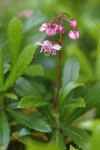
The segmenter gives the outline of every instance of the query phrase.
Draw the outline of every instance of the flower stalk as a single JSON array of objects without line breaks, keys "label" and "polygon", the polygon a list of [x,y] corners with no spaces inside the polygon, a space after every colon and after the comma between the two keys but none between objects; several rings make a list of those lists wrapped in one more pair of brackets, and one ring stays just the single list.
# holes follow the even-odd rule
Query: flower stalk
[{"label": "flower stalk", "polygon": [[[65,30],[63,25],[64,21],[68,22],[69,25],[72,29],[69,31],[68,36],[69,38],[73,40],[77,40],[78,39],[80,35],[78,31],[76,29],[77,25],[77,21],[71,18],[70,17],[67,13],[63,13],[59,15],[52,20],[51,23],[43,23],[39,29],[40,32],[45,32],[46,35],[50,37],[53,36],[58,33],[60,36],[60,38],[58,39],[51,39],[51,41],[47,40],[42,42],[37,42],[36,44],[40,45],[41,47],[41,51],[39,52],[45,52],[43,53],[47,56],[52,55],[56,55],[56,51],[58,51],[58,62],[57,73],[58,71],[57,88],[56,96],[55,109],[56,113],[58,113],[59,103],[59,96],[61,81],[61,64],[62,48],[62,36]],[[58,19],[60,19],[60,23],[57,22]],[[57,42],[57,44],[53,44],[53,42]]]}]

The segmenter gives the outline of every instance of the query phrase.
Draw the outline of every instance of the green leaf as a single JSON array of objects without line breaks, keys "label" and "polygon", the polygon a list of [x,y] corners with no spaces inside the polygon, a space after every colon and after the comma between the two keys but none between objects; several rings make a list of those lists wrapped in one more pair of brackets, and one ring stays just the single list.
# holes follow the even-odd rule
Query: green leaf
[{"label": "green leaf", "polygon": [[63,110],[73,108],[85,107],[85,103],[83,98],[80,97],[80,98],[73,99],[68,103],[65,104],[64,102],[64,105],[62,107]]},{"label": "green leaf", "polygon": [[25,79],[21,77],[16,81],[15,89],[17,94],[18,93],[21,97],[32,95],[36,95],[34,96],[39,95],[39,92],[37,88],[35,88],[37,87],[33,85],[35,84],[32,85]]},{"label": "green leaf", "polygon": [[49,102],[46,100],[41,96],[28,96],[23,98],[22,98],[20,102],[19,103],[19,107],[22,108],[27,108],[40,107],[44,106],[49,105]]},{"label": "green leaf", "polygon": [[79,73],[79,69],[80,65],[79,67],[79,62],[77,58],[73,56],[74,57],[69,58],[65,64],[63,72],[62,83],[62,88],[65,88],[68,83],[74,81],[76,81],[78,79]]},{"label": "green leaf", "polygon": [[80,50],[78,46],[76,43],[69,45],[69,48],[68,46],[66,51],[68,56],[70,57],[74,55],[75,56],[79,59],[81,72],[84,74],[85,74],[85,79],[86,77],[88,81],[93,81],[94,79],[94,73],[92,69],[91,65],[88,59],[84,53],[81,49]]},{"label": "green leaf", "polygon": [[4,63],[4,74],[5,74],[10,70],[11,66],[9,63]]},{"label": "green leaf", "polygon": [[35,46],[31,45],[28,45],[21,53],[19,56],[19,57],[16,63],[12,69],[11,72],[8,77],[4,86],[5,89],[8,89],[11,85],[12,87],[12,85],[23,73],[27,66],[30,62],[32,59],[33,55],[35,51]]},{"label": "green leaf", "polygon": [[[62,103],[63,102],[64,104],[64,100],[72,90],[78,87],[83,86],[85,86],[81,83],[79,83],[75,81],[73,81],[69,83],[64,89],[61,93],[60,99],[60,103]],[[65,101],[66,101],[66,100],[65,99]]]},{"label": "green leaf", "polygon": [[2,57],[2,52],[0,48],[0,89],[4,88],[3,87],[4,78],[3,71],[3,63],[2,60],[3,62]]},{"label": "green leaf", "polygon": [[10,130],[9,125],[6,114],[4,112],[0,112],[0,142],[7,148],[9,143],[10,137]]},{"label": "green leaf", "polygon": [[20,52],[21,42],[22,42],[23,30],[21,21],[17,18],[14,17],[10,22],[8,28],[8,37],[10,52],[11,62],[14,67],[15,62],[16,63],[18,56]]},{"label": "green leaf", "polygon": [[89,140],[89,134],[84,130],[78,128],[72,127],[66,127],[68,128],[64,129],[63,130],[65,136],[69,136],[76,145],[78,145],[78,147],[84,149],[82,150],[86,150]]},{"label": "green leaf", "polygon": [[99,150],[100,150],[100,123],[99,126],[98,124],[96,128],[94,128],[94,131],[90,140],[90,142],[87,149],[85,150],[96,150],[94,149]]},{"label": "green leaf", "polygon": [[43,68],[42,65],[38,64],[33,64],[35,65],[31,65],[26,68],[25,73],[26,75],[31,76],[43,76],[44,74]]},{"label": "green leaf", "polygon": [[75,110],[67,120],[68,121],[64,124],[70,124],[68,123],[74,120],[82,115],[90,109],[98,104],[100,104],[100,82],[98,83],[97,83],[87,91],[86,95],[84,97],[86,107],[84,108],[78,108],[78,110]]},{"label": "green leaf", "polygon": [[50,145],[54,145],[58,147],[62,150],[65,150],[66,148],[65,144],[64,143],[64,139],[61,133],[57,130],[54,132],[54,134],[49,144]]},{"label": "green leaf", "polygon": [[18,97],[13,93],[6,93],[4,96],[8,98],[18,100]]},{"label": "green leaf", "polygon": [[28,127],[37,131],[44,132],[51,132],[51,129],[48,123],[40,118],[39,119],[36,115],[35,117],[33,113],[33,115],[26,115],[19,112],[18,111],[8,110],[8,111],[14,118],[27,127]]}]

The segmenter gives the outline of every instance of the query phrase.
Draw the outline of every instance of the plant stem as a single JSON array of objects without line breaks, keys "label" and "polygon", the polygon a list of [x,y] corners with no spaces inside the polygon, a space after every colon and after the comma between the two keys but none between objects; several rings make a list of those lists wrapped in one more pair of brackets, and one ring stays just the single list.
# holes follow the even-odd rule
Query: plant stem
[{"label": "plant stem", "polygon": [[[59,50],[58,57],[58,75],[57,86],[56,99],[56,112],[58,112],[59,98],[60,87],[61,81],[61,58],[62,50]],[[60,36],[59,43],[61,47],[62,45],[62,33],[61,31]]]}]

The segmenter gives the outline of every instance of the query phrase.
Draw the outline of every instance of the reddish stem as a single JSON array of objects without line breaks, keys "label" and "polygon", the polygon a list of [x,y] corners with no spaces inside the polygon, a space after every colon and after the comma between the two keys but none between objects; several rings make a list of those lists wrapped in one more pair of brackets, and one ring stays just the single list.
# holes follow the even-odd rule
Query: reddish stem
[{"label": "reddish stem", "polygon": [[[61,54],[62,50],[60,50],[58,54],[58,76],[57,87],[56,100],[56,112],[58,112],[59,98],[60,87],[61,81]],[[62,33],[61,31],[60,36],[59,43],[61,47],[62,45]]]}]

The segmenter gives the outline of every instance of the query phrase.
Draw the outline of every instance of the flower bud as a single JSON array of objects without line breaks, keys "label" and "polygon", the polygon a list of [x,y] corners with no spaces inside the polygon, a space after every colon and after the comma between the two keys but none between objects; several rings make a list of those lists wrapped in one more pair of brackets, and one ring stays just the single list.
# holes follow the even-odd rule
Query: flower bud
[{"label": "flower bud", "polygon": [[77,21],[72,19],[70,19],[70,25],[69,23],[70,27],[75,28],[77,25]]},{"label": "flower bud", "polygon": [[72,30],[68,33],[68,37],[71,39],[76,40],[78,39],[80,35],[78,31],[76,30]]},{"label": "flower bud", "polygon": [[64,32],[64,28],[63,25],[58,25],[57,30],[57,32]]}]

